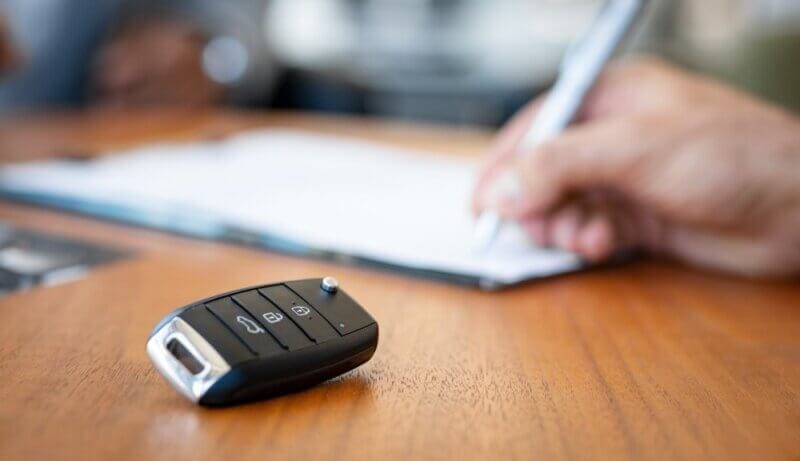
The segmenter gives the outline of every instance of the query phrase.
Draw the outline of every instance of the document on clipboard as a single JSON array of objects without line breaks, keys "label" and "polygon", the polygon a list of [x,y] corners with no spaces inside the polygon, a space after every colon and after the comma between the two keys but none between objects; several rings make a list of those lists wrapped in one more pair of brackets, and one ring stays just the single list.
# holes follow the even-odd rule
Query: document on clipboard
[{"label": "document on clipboard", "polygon": [[197,237],[253,244],[268,249],[390,268],[421,275],[493,289],[526,281],[579,270],[585,266],[579,257],[566,251],[533,247],[519,227],[506,226],[489,253],[474,252],[472,241],[474,219],[468,205],[477,166],[475,160],[402,149],[364,141],[285,130],[262,130],[246,132],[215,142],[152,144],[83,161],[56,159],[0,167],[0,195],[10,198]]}]

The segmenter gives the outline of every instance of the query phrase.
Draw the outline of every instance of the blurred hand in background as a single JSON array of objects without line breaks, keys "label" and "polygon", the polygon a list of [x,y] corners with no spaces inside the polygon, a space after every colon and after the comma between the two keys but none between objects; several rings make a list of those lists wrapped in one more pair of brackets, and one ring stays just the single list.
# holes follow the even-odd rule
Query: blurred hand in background
[{"label": "blurred hand in background", "polygon": [[90,84],[93,92],[91,103],[105,106],[169,105],[200,106],[216,104],[225,99],[225,88],[209,79],[202,68],[202,53],[207,38],[187,24],[177,21],[151,20],[131,21],[119,30],[98,52],[93,64]]},{"label": "blurred hand in background", "polygon": [[[715,269],[760,276],[800,274],[800,120],[790,114],[709,79],[687,73],[658,61],[641,59],[609,69],[590,94],[578,122],[559,137],[519,156],[514,150],[538,110],[539,101],[531,103],[499,135],[482,170],[474,196],[475,211],[490,207],[521,224],[536,244],[573,250],[592,262],[602,260],[621,250],[639,248]],[[497,197],[492,186],[498,175],[510,171],[524,184],[517,197]]]}]

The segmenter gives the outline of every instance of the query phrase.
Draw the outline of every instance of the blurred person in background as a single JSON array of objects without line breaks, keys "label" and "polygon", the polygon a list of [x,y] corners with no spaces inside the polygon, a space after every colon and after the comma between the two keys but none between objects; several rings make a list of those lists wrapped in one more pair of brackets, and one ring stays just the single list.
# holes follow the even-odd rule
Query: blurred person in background
[{"label": "blurred person in background", "polygon": [[110,0],[92,3],[91,8],[79,0],[0,0],[0,51],[7,61],[14,57],[16,62],[0,73],[0,111],[7,111],[87,104],[108,106],[163,105],[207,105],[225,102],[260,103],[267,100],[274,82],[275,70],[266,47],[261,28],[264,2],[260,0],[240,0],[221,2],[210,0]]},{"label": "blurred person in background", "polygon": [[[563,51],[591,22],[605,0],[229,0],[106,0],[88,9],[78,0],[0,0],[0,17],[4,17],[11,40],[22,65],[0,82],[0,108],[87,103],[110,105],[147,104],[214,104],[228,102],[306,110],[321,110],[468,124],[498,125],[554,80]],[[781,104],[800,109],[800,91],[793,83],[800,75],[800,67],[790,58],[800,50],[800,2],[793,0],[651,0],[646,16],[631,41],[634,50],[664,55],[691,68],[716,75]]]},{"label": "blurred person in background", "polygon": [[[76,0],[0,0],[0,10],[9,36],[0,47],[7,63],[17,62],[0,83],[0,106],[63,104],[85,101],[109,105],[165,103],[200,105],[228,100],[263,101],[276,73],[271,56],[295,74],[281,92],[288,107],[324,109],[464,123],[498,124],[525,99],[545,88],[555,75],[564,49],[590,22],[602,0],[354,0],[190,1],[132,2],[108,0],[89,11]],[[516,159],[513,149],[537,107],[535,102],[507,126],[495,143],[475,194],[475,210],[492,206],[523,225],[537,244],[570,249],[593,261],[604,260],[619,250],[641,248],[717,269],[756,275],[786,275],[800,272],[800,123],[795,115],[713,80],[660,62],[646,61],[612,68],[594,90],[578,123],[558,138]],[[634,44],[636,49],[656,51],[696,69],[723,77],[786,108],[800,108],[798,44],[800,35],[800,3],[795,0],[655,0]],[[513,169],[526,186],[517,197],[495,198],[490,193],[491,179],[502,169]]]}]

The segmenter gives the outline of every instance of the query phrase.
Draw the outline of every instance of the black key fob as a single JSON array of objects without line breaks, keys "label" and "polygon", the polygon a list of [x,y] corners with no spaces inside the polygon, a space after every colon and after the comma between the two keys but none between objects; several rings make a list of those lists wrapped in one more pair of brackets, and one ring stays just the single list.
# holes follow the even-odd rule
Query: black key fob
[{"label": "black key fob", "polygon": [[172,386],[187,398],[202,405],[225,405],[283,394],[319,383],[353,369],[369,360],[376,350],[378,338],[378,324],[364,309],[339,288],[337,280],[327,277],[245,288],[205,299],[173,311],[156,326],[147,343],[147,351],[155,366]]}]

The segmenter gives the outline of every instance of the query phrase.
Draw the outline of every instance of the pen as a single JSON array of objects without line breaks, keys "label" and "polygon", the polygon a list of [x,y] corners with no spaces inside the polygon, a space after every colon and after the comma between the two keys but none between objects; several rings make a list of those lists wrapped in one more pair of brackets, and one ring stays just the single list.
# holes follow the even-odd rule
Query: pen
[{"label": "pen", "polygon": [[[528,130],[517,147],[517,153],[529,151],[541,143],[561,133],[573,120],[580,109],[585,97],[596,81],[606,64],[617,50],[639,17],[647,0],[608,0],[591,27],[584,36],[570,45],[561,63],[558,77],[550,92]],[[476,248],[484,252],[492,245],[502,226],[502,218],[496,211],[486,210],[479,216],[475,227],[473,239]]]}]

